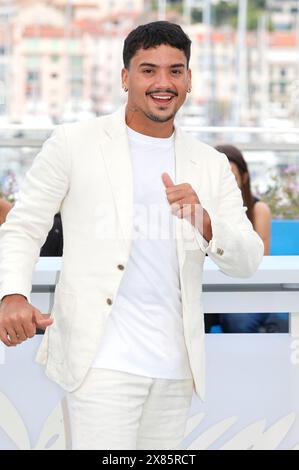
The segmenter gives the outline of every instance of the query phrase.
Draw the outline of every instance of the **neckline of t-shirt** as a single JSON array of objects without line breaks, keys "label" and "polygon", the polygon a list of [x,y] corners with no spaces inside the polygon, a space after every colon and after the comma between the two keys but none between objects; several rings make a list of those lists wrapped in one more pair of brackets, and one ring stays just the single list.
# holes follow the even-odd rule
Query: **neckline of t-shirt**
[{"label": "neckline of t-shirt", "polygon": [[132,129],[128,126],[126,126],[128,135],[130,140],[133,140],[137,142],[141,142],[145,144],[155,145],[169,147],[173,145],[174,141],[174,137],[175,131],[170,137],[164,138],[160,138],[149,136],[146,135],[138,132]]}]

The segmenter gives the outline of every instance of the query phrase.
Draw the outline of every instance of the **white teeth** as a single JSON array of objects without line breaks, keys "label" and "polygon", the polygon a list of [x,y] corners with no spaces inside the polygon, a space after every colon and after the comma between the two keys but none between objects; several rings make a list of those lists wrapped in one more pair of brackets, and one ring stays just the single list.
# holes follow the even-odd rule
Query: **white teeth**
[{"label": "white teeth", "polygon": [[153,95],[153,98],[158,99],[164,100],[168,100],[173,97],[171,96],[166,97],[158,96]]}]

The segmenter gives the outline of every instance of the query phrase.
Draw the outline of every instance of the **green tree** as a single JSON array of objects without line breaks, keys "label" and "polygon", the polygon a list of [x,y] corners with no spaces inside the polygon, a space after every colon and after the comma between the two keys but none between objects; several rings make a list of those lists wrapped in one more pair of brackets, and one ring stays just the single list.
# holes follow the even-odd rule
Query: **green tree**
[{"label": "green tree", "polygon": [[[214,6],[213,10],[213,14],[214,22],[216,26],[220,26],[229,24],[235,28],[237,27],[238,17],[238,1],[234,1],[228,2],[222,0]],[[258,21],[261,14],[265,11],[266,7],[266,0],[248,0],[247,30],[253,30],[257,29]]]}]

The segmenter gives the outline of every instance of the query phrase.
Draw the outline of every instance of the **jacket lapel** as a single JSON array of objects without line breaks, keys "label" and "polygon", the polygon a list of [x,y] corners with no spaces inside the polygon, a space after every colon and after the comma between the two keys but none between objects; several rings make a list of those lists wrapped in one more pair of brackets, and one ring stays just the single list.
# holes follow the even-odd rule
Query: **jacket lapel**
[{"label": "jacket lapel", "polygon": [[113,202],[115,206],[119,223],[119,232],[117,236],[124,241],[129,255],[132,234],[133,214],[133,180],[132,167],[126,128],[125,115],[125,105],[116,112],[108,116],[101,118],[101,125],[100,144],[107,174],[113,195]]}]

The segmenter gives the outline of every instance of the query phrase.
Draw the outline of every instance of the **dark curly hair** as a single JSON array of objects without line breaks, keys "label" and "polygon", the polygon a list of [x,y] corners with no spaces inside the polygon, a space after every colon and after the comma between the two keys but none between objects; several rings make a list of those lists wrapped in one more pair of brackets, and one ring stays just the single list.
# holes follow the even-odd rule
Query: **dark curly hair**
[{"label": "dark curly hair", "polygon": [[124,41],[123,54],[123,59],[124,67],[128,70],[130,65],[130,61],[139,49],[146,49],[159,46],[163,44],[182,50],[186,56],[188,69],[189,65],[191,50],[191,40],[182,29],[179,25],[165,21],[157,21],[138,26],[136,29],[132,30]]}]

